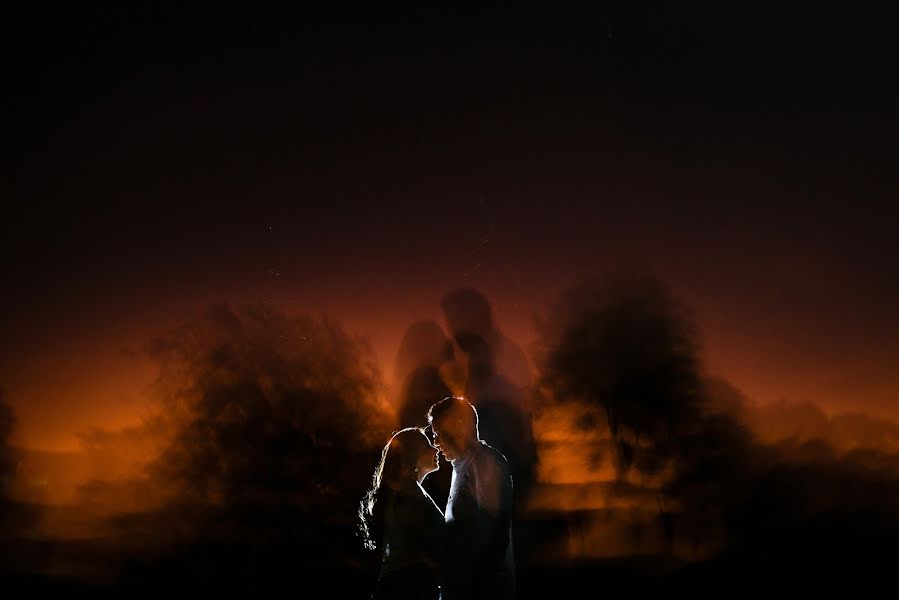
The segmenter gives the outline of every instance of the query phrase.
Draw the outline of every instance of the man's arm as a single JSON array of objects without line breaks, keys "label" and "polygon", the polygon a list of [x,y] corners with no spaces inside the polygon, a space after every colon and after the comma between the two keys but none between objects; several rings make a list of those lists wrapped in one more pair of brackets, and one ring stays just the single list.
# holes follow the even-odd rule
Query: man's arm
[{"label": "man's arm", "polygon": [[509,541],[512,510],[512,481],[508,469],[502,458],[491,451],[486,451],[481,459],[474,464],[474,472],[478,507],[477,530],[477,545],[478,567],[488,572],[500,570],[504,562]]}]

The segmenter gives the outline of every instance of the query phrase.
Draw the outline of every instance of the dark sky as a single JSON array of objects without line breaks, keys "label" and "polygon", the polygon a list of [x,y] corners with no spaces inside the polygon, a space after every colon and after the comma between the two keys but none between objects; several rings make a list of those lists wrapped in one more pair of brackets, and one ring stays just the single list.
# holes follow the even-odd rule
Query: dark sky
[{"label": "dark sky", "polygon": [[4,170],[0,318],[0,380],[20,418],[19,444],[68,448],[76,431],[131,422],[140,411],[140,390],[152,369],[131,350],[209,301],[268,302],[290,309],[330,312],[372,339],[388,375],[397,343],[409,322],[438,314],[440,294],[459,284],[474,284],[492,297],[501,326],[527,343],[532,316],[578,277],[626,260],[649,265],[692,307],[702,332],[706,364],[758,400],[810,400],[830,409],[898,414],[899,280],[897,141],[899,137],[899,54],[889,18],[845,7],[791,13],[742,2],[708,12],[676,6],[660,9],[572,1],[538,9],[419,3],[320,8],[303,2],[289,9],[114,2],[92,4],[48,3],[5,18]]}]

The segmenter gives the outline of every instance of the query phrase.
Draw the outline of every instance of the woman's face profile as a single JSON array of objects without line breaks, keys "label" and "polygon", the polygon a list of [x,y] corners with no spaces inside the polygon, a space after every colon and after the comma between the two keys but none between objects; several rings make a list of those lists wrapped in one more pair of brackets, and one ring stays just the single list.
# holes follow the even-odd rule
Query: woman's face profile
[{"label": "woman's face profile", "polygon": [[439,470],[439,454],[429,443],[422,451],[419,457],[417,469],[420,481],[428,474],[437,470]]}]

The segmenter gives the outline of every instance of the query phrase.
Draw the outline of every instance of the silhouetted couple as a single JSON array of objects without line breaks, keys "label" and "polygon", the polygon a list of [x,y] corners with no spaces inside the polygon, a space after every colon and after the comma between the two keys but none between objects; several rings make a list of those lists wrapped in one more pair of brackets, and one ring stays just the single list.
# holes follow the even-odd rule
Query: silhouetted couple
[{"label": "silhouetted couple", "polygon": [[[434,399],[454,395],[461,395],[474,405],[478,411],[480,435],[508,459],[516,489],[517,515],[522,515],[535,478],[536,452],[532,426],[533,407],[530,392],[532,373],[525,354],[517,344],[501,332],[496,323],[490,303],[484,294],[472,287],[454,289],[443,296],[441,305],[449,335],[433,320],[415,322],[406,331],[397,353],[394,375],[395,388],[392,399],[398,419],[398,428],[427,425],[425,416]],[[428,478],[424,485],[433,498],[443,505],[448,497],[450,482],[449,469],[444,469]],[[527,538],[520,529],[516,533],[516,544]],[[522,559],[522,547],[516,547],[516,558]],[[516,528],[523,523],[519,517]]]},{"label": "silhouetted couple", "polygon": [[[478,412],[467,400],[450,396],[431,406],[427,414],[432,441],[422,428],[406,428],[394,434],[384,449],[361,510],[367,546],[381,551],[381,568],[374,598],[408,599],[449,600],[491,599],[502,600],[514,598],[515,570],[511,539],[511,520],[513,509],[513,487],[509,466],[502,454],[478,438]],[[441,511],[421,485],[422,479],[438,467],[435,447],[452,465],[452,479],[445,511]]]}]

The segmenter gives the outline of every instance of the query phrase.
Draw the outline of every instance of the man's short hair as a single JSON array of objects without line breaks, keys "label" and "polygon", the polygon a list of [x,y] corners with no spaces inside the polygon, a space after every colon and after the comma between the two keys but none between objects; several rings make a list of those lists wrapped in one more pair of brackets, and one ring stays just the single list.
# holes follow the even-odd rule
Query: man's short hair
[{"label": "man's short hair", "polygon": [[478,413],[474,406],[464,398],[455,396],[449,396],[431,405],[427,414],[428,423],[431,424],[435,421],[444,421],[450,419],[458,419],[471,425],[471,428],[476,438],[478,433]]}]

